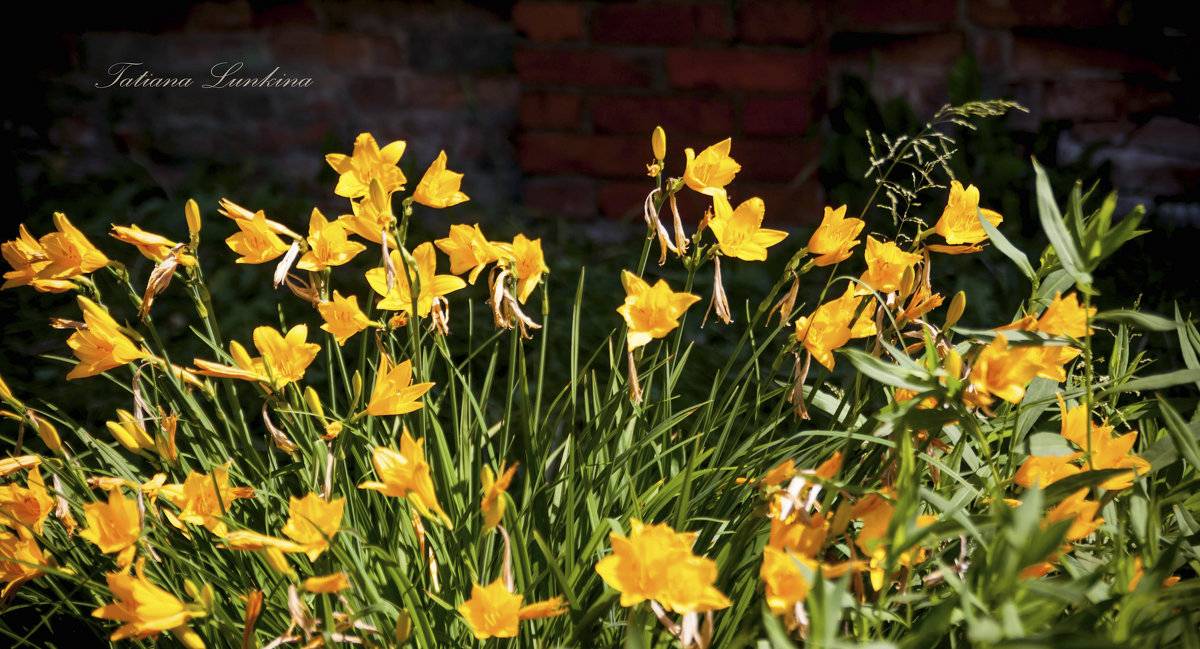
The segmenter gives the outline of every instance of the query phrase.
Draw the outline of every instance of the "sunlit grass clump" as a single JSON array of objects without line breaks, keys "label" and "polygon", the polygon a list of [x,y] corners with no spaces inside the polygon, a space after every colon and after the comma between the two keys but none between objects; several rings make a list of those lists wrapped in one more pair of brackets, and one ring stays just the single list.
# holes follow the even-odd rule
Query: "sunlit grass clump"
[{"label": "sunlit grass clump", "polygon": [[[644,212],[648,237],[620,274],[595,277],[560,266],[538,238],[491,239],[477,224],[445,222],[446,238],[413,242],[408,225],[415,210],[445,210],[469,200],[443,151],[413,188],[399,166],[406,144],[359,135],[351,155],[329,154],[346,213],[333,218],[313,209],[306,223],[222,200],[218,206],[183,205],[178,240],[117,223],[100,247],[59,213],[40,238],[24,226],[3,248],[5,289],[76,293],[78,310],[54,315],[43,335],[63,339],[73,358],[51,356],[80,394],[117,394],[124,405],[102,423],[77,421],[78,403],[45,403],[36,386],[0,384],[5,452],[0,461],[0,629],[6,644],[32,646],[47,631],[12,621],[73,616],[96,635],[84,643],[150,640],[189,647],[370,646],[683,647],[904,646],[1198,646],[1200,625],[1197,395],[1200,337],[1189,319],[1094,307],[1094,272],[1139,230],[1141,211],[1114,219],[1116,200],[1074,187],[1063,210],[1035,161],[1038,217],[1051,244],[1032,261],[1002,234],[1008,222],[967,179],[948,176],[952,144],[941,128],[999,114],[1015,105],[994,101],[944,109],[916,136],[889,139],[868,173],[880,181],[859,206],[829,206],[808,240],[784,230],[763,199],[739,195],[735,142],[682,152],[683,172],[670,176],[666,133],[654,131]],[[1029,296],[1012,319],[969,330],[958,323],[981,295],[945,295],[930,269],[948,254],[1014,264],[1028,281]],[[248,331],[221,330],[219,314],[239,307],[210,292],[203,269],[242,263],[245,283],[262,285],[261,299],[304,305],[305,317],[264,322]],[[205,353],[181,359],[156,326],[156,296],[188,295],[195,311],[184,315]],[[789,260],[777,282],[754,295],[727,295],[723,279],[777,255]],[[1138,329],[1173,333],[1181,359],[1150,359],[1137,352]],[[706,196],[708,212],[685,219],[675,198],[687,190]],[[588,296],[596,282],[625,288],[623,304],[599,304]],[[549,295],[549,272],[578,278],[574,295]],[[120,261],[138,253],[155,262],[149,277],[133,277]],[[603,321],[607,339],[586,340],[582,320]],[[730,342],[706,345],[700,326]],[[570,368],[563,382],[547,365]]]}]

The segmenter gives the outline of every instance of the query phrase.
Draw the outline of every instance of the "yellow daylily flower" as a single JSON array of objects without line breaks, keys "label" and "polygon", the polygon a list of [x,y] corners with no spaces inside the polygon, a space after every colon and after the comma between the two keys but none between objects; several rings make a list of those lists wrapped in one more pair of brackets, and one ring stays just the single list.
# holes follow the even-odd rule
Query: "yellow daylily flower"
[{"label": "yellow daylily flower", "polygon": [[80,362],[65,376],[69,380],[97,375],[109,369],[150,356],[149,352],[139,347],[120,332],[118,324],[104,309],[84,296],[77,296],[77,302],[83,312],[83,316],[87,327],[78,329],[67,339],[67,344]]},{"label": "yellow daylily flower", "polygon": [[456,224],[451,226],[448,237],[434,241],[435,245],[449,257],[451,267],[450,272],[455,275],[461,275],[469,271],[468,282],[473,285],[478,276],[487,265],[500,259],[501,250],[486,239],[476,223],[473,227],[463,224]]},{"label": "yellow daylily flower", "polygon": [[[109,235],[118,240],[135,246],[144,257],[156,262],[160,262],[167,258],[171,252],[178,244],[160,235],[143,230],[135,224],[128,226],[119,226],[112,224],[112,230]],[[180,252],[175,256],[179,264],[185,266],[193,266],[196,262],[195,257]]]},{"label": "yellow daylily flower", "polygon": [[1083,466],[1087,470],[1118,469],[1130,469],[1130,471],[1104,481],[1099,487],[1110,490],[1118,490],[1132,486],[1135,470],[1138,475],[1146,475],[1150,469],[1149,461],[1130,454],[1138,436],[1138,431],[1132,431],[1114,438],[1112,436],[1113,426],[1090,424],[1086,404],[1081,404],[1068,411],[1059,394],[1059,402],[1062,415],[1061,434],[1082,450],[1073,457],[1085,458]]},{"label": "yellow daylily flower", "polygon": [[920,254],[907,253],[902,250],[893,242],[883,243],[868,235],[864,254],[868,269],[861,277],[862,281],[876,291],[882,293],[889,293],[899,290],[902,278],[906,269],[911,268],[923,258]]},{"label": "yellow daylily flower", "polygon": [[226,366],[199,359],[193,359],[197,367],[196,373],[207,376],[262,382],[271,389],[279,389],[302,378],[308,365],[314,360],[321,348],[318,343],[306,343],[307,325],[295,325],[284,335],[274,328],[265,326],[256,328],[253,333],[254,344],[262,356],[257,358],[251,358],[242,345],[233,340],[230,345],[230,353],[237,367]]},{"label": "yellow daylily flower", "polygon": [[1103,523],[1104,519],[1094,517],[1100,506],[1100,502],[1085,499],[1088,491],[1086,488],[1077,491],[1061,501],[1047,512],[1044,522],[1047,526],[1070,519],[1071,523],[1064,541],[1071,542],[1077,541],[1091,534]]},{"label": "yellow daylily flower", "polygon": [[307,551],[306,546],[291,540],[271,536],[248,530],[237,530],[228,532],[223,538],[223,546],[228,549],[243,551],[264,551],[272,549],[288,553],[303,553]]},{"label": "yellow daylily flower", "polygon": [[37,279],[66,279],[95,271],[108,265],[109,259],[102,253],[76,228],[72,225],[63,213],[55,213],[53,219],[58,231],[44,236],[38,241],[49,264],[38,271]]},{"label": "yellow daylily flower", "polygon": [[37,467],[41,462],[41,458],[35,455],[23,455],[21,456],[0,458],[0,476],[8,475],[22,469]]},{"label": "yellow daylily flower", "polygon": [[713,199],[715,217],[708,222],[708,228],[712,230],[718,241],[720,252],[724,255],[750,261],[764,261],[767,256],[767,248],[781,242],[788,233],[778,230],[760,228],[765,212],[765,204],[760,198],[754,197],[742,203],[734,210],[724,194],[714,194]]},{"label": "yellow daylily flower", "polygon": [[79,533],[80,537],[92,542],[105,554],[118,553],[117,562],[118,567],[125,568],[131,564],[141,532],[141,525],[138,510],[137,501],[126,498],[120,488],[110,490],[107,503],[101,502],[90,503],[82,506],[88,527]]},{"label": "yellow daylily flower", "polygon": [[352,213],[340,215],[338,220],[348,231],[376,244],[381,244],[385,235],[390,249],[397,249],[397,242],[389,231],[396,220],[391,208],[391,197],[389,193],[384,198],[383,204],[377,206],[369,194],[358,201],[351,201]]},{"label": "yellow daylily flower", "polygon": [[328,547],[340,528],[346,498],[338,498],[327,502],[315,493],[310,493],[302,499],[289,497],[289,518],[280,532],[305,548],[305,553],[310,562],[314,562]]},{"label": "yellow daylily flower", "polygon": [[851,257],[851,251],[860,241],[855,238],[861,231],[865,224],[860,218],[845,218],[847,206],[843,205],[835,210],[825,206],[822,221],[809,240],[807,247],[809,253],[817,256],[814,260],[814,264],[819,267],[832,265]]},{"label": "yellow daylily flower", "polygon": [[164,484],[159,489],[159,494],[167,501],[179,508],[180,512],[176,515],[166,510],[168,520],[179,529],[184,530],[183,522],[204,526],[217,537],[224,537],[227,532],[227,524],[221,519],[232,505],[235,499],[254,497],[254,489],[247,487],[230,487],[228,473],[230,462],[213,467],[211,475],[190,471],[183,484]]},{"label": "yellow daylily flower", "polygon": [[[466,287],[466,282],[460,278],[452,275],[436,275],[436,252],[432,243],[426,242],[418,246],[413,252],[415,267],[409,267],[419,287],[417,299],[417,316],[428,317],[432,311],[435,300],[448,294]],[[399,251],[393,250],[389,256],[396,271],[391,291],[388,291],[386,272],[384,268],[377,268],[367,271],[366,278],[371,287],[379,294],[384,296],[377,305],[379,309],[398,311],[410,314],[414,301],[408,276],[404,271],[406,265]]]},{"label": "yellow daylily flower", "polygon": [[240,219],[235,220],[240,232],[230,236],[225,240],[229,248],[240,255],[235,263],[254,264],[266,263],[278,257],[288,251],[289,245],[284,242],[273,232],[268,227],[264,212],[260,210],[249,221]]},{"label": "yellow daylily flower", "polygon": [[307,239],[310,250],[300,257],[296,267],[303,270],[318,271],[347,263],[355,256],[367,248],[360,243],[348,241],[345,226],[339,221],[328,222],[318,209],[314,208],[310,216],[309,235]]},{"label": "yellow daylily flower", "polygon": [[507,590],[502,579],[497,579],[486,587],[477,584],[473,584],[471,597],[457,609],[478,640],[485,640],[491,637],[511,638],[518,635],[519,621],[557,616],[566,612],[566,607],[560,596],[522,607],[523,596]]},{"label": "yellow daylily flower", "polygon": [[31,535],[11,532],[0,527],[0,584],[4,584],[4,588],[0,591],[0,598],[7,598],[12,590],[30,580],[45,574],[39,567],[47,567],[52,564],[43,554],[35,538]]},{"label": "yellow daylily flower", "polygon": [[325,323],[320,328],[334,335],[340,347],[353,335],[369,327],[372,321],[361,311],[357,304],[356,296],[343,297],[335,289],[332,301],[320,303],[317,308]]},{"label": "yellow daylily flower", "polygon": [[1004,220],[1001,215],[991,210],[979,208],[979,190],[971,184],[965,190],[959,181],[955,180],[951,182],[949,199],[941,217],[934,227],[935,232],[943,237],[950,244],[975,244],[985,240],[987,235],[979,221],[977,211],[981,212],[991,225],[997,226]]},{"label": "yellow daylily flower", "polygon": [[501,259],[502,264],[510,267],[513,274],[517,279],[517,298],[523,305],[536,287],[540,283],[542,274],[550,272],[546,265],[540,238],[531,240],[519,232],[515,237],[512,244],[498,243],[494,244],[512,259]]},{"label": "yellow daylily flower", "polygon": [[502,522],[506,506],[506,502],[503,496],[510,484],[518,467],[517,463],[505,470],[503,462],[499,472],[501,474],[498,480],[490,467],[484,466],[481,471],[481,484],[484,494],[481,504],[481,509],[484,516],[484,529],[489,530]]},{"label": "yellow daylily flower", "polygon": [[335,191],[337,195],[353,199],[362,197],[368,194],[371,179],[377,179],[385,192],[389,194],[403,188],[406,178],[397,165],[406,148],[406,141],[395,141],[380,149],[374,137],[369,133],[361,133],[356,137],[352,156],[334,153],[326,155],[326,161],[340,175]]},{"label": "yellow daylily flower", "polygon": [[698,295],[687,293],[676,293],[671,290],[665,281],[661,279],[652,287],[646,282],[627,270],[622,272],[622,282],[627,294],[624,304],[616,309],[624,319],[629,329],[627,336],[627,346],[630,351],[646,344],[655,339],[662,338],[679,326],[678,318],[693,304],[701,299]]},{"label": "yellow daylily flower", "polygon": [[51,264],[41,244],[31,236],[22,223],[19,227],[19,235],[17,239],[0,244],[0,253],[14,270],[3,274],[5,280],[0,289],[6,289],[19,286],[29,285],[41,292],[61,292],[73,289],[76,283],[66,279],[40,279],[40,272]]},{"label": "yellow daylily flower", "polygon": [[835,367],[835,359],[832,352],[848,343],[850,339],[871,336],[877,334],[874,319],[875,306],[869,303],[852,326],[851,321],[864,298],[855,295],[853,287],[849,287],[842,296],[818,307],[811,316],[801,317],[796,322],[796,338],[812,355],[814,359],[830,370]]},{"label": "yellow daylily flower", "polygon": [[[122,573],[108,573],[106,577],[108,586],[117,601],[92,611],[93,617],[124,622],[109,638],[113,642],[127,638],[142,640],[166,631],[179,629],[184,633],[194,635],[186,626],[188,621],[198,615],[197,611],[184,605],[178,598],[146,579],[141,562],[138,563],[136,576]],[[194,641],[200,642],[197,636]]]},{"label": "yellow daylily flower", "polygon": [[979,354],[971,370],[969,378],[977,400],[983,405],[989,405],[993,400],[990,395],[994,395],[1012,403],[1019,403],[1025,392],[1025,388],[1038,373],[1039,368],[1021,348],[1008,348],[1006,338],[1002,335],[997,335],[989,345]]},{"label": "yellow daylily flower", "polygon": [[414,411],[424,407],[420,399],[435,384],[431,382],[412,384],[412,364],[410,360],[406,360],[393,367],[387,357],[381,355],[380,363],[376,375],[376,381],[366,409],[367,413],[375,416],[398,415]]},{"label": "yellow daylily flower", "polygon": [[696,538],[696,533],[678,533],[665,523],[647,526],[637,519],[630,519],[631,532],[628,538],[615,532],[609,533],[613,552],[595,565],[596,571],[609,586],[621,592],[621,606],[633,606],[647,600],[655,600],[666,609],[680,613],[712,611],[728,607],[732,603],[713,585],[717,576],[716,563],[710,559],[694,555],[690,549]]},{"label": "yellow daylily flower", "polygon": [[686,185],[695,191],[709,195],[726,195],[724,187],[731,182],[742,167],[729,154],[731,147],[731,139],[726,139],[705,149],[697,156],[691,148],[685,149],[686,164],[684,178]]},{"label": "yellow daylily flower", "polygon": [[460,191],[461,182],[463,174],[450,171],[446,168],[447,158],[444,149],[427,170],[413,193],[413,199],[420,204],[435,208],[443,208],[453,206],[469,200],[468,196]]},{"label": "yellow daylily flower", "polygon": [[402,434],[400,452],[386,447],[375,447],[372,457],[372,462],[376,475],[382,481],[368,481],[360,484],[358,488],[375,490],[392,497],[407,497],[422,516],[431,517],[435,512],[449,527],[450,519],[437,502],[430,473],[430,465],[426,462],[423,447],[423,439],[414,441],[405,426]]},{"label": "yellow daylily flower", "polygon": [[[255,212],[234,203],[223,197],[219,203],[218,212],[237,223],[251,223],[262,210]],[[267,230],[275,234],[285,236],[299,241],[302,237],[282,224],[270,219],[266,219],[264,214],[264,221]]]},{"label": "yellow daylily flower", "polygon": [[[27,486],[23,487],[15,483],[0,485],[0,525],[7,525],[21,534],[31,533],[42,536],[45,521],[55,507],[55,500],[47,491],[37,463],[25,464],[31,467],[27,479]],[[22,456],[27,458],[36,456]]]},{"label": "yellow daylily flower", "polygon": [[307,578],[304,582],[304,587],[308,592],[315,593],[332,594],[352,587],[345,572],[338,572],[327,575]]}]

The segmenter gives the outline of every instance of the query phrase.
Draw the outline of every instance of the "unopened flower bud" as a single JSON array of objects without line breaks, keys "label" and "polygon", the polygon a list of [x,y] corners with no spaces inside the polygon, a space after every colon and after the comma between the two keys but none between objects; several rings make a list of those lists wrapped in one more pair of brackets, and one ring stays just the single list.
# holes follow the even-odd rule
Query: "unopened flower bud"
[{"label": "unopened flower bud", "polygon": [[397,644],[405,644],[411,635],[412,627],[412,620],[407,610],[401,610],[395,623],[395,636]]},{"label": "unopened flower bud", "polygon": [[37,417],[32,411],[28,411],[27,414],[34,425],[39,435],[48,448],[53,452],[58,453],[62,453],[62,444],[61,439],[56,429],[51,422],[45,419]]},{"label": "unopened flower bud", "polygon": [[185,214],[189,231],[193,238],[197,236],[201,229],[201,217],[198,205],[194,199],[189,199],[185,206]]},{"label": "unopened flower bud", "polygon": [[656,160],[661,161],[665,159],[666,153],[666,137],[664,129],[657,125],[652,135],[652,149]]},{"label": "unopened flower bud", "polygon": [[943,360],[943,364],[946,371],[949,376],[957,379],[962,376],[962,359],[956,350],[950,349]]},{"label": "unopened flower bud", "polygon": [[899,296],[902,299],[912,294],[916,280],[916,276],[913,267],[909,266],[904,269],[901,280],[899,290]]},{"label": "unopened flower bud", "polygon": [[316,392],[311,386],[307,386],[304,391],[304,398],[311,412],[319,417],[324,418],[323,408],[319,398]]},{"label": "unopened flower bud", "polygon": [[959,291],[953,298],[948,308],[944,329],[948,329],[954,326],[962,316],[965,308],[966,296],[963,291]]}]

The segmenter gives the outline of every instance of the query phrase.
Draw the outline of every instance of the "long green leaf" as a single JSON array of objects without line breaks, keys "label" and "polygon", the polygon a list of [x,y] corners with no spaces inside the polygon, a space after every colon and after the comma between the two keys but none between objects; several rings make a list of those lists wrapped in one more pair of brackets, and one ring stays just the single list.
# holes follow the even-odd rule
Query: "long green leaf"
[{"label": "long green leaf", "polygon": [[1101,396],[1119,392],[1142,391],[1156,390],[1191,382],[1200,381],[1200,370],[1192,369],[1185,369],[1146,377],[1129,381],[1120,385],[1108,388],[1101,392]]},{"label": "long green leaf", "polygon": [[1200,471],[1200,445],[1182,417],[1161,395],[1156,395],[1167,431],[1176,448],[1196,469]]},{"label": "long green leaf", "polygon": [[1072,277],[1081,290],[1091,291],[1092,276],[1087,271],[1076,242],[1067,229],[1065,221],[1054,198],[1047,174],[1034,158],[1032,162],[1035,171],[1036,179],[1036,195],[1040,222],[1063,267]]},{"label": "long green leaf", "polygon": [[1155,315],[1127,309],[1119,309],[1101,312],[1094,316],[1096,320],[1126,324],[1150,331],[1172,331],[1182,325],[1174,320]]},{"label": "long green leaf", "polygon": [[981,210],[977,208],[977,217],[984,230],[997,249],[1015,263],[1025,276],[1032,281],[1036,275],[1026,255],[1009,241],[1003,234],[984,217]]}]

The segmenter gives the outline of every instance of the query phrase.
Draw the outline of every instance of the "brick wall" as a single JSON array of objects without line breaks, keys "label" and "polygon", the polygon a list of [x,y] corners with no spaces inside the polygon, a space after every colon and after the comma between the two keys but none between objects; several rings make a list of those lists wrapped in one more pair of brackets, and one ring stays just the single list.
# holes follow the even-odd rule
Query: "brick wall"
[{"label": "brick wall", "polygon": [[[734,198],[764,197],[770,218],[804,223],[818,216],[824,198],[816,179],[823,115],[834,102],[841,73],[865,75],[878,98],[904,97],[924,117],[946,101],[947,69],[966,51],[979,61],[985,97],[1012,96],[1032,110],[1009,123],[1032,133],[1043,120],[1061,120],[1060,158],[1070,158],[1099,142],[1098,158],[1112,160],[1117,185],[1128,197],[1159,204],[1200,204],[1200,106],[1195,89],[1198,57],[1190,29],[1166,10],[1122,0],[837,0],[664,0],[629,2],[522,0],[491,11],[479,3],[276,2],[265,6],[239,0],[160,9],[156,14],[116,17],[97,10],[56,34],[41,51],[53,64],[38,77],[37,89],[48,89],[44,120],[28,116],[4,124],[19,146],[41,151],[42,171],[24,165],[23,178],[50,170],[82,177],[134,157],[166,184],[179,181],[198,160],[264,156],[309,192],[331,141],[348,145],[359,131],[371,131],[381,140],[406,139],[415,174],[444,147],[454,169],[467,173],[467,190],[479,204],[522,206],[552,216],[583,218],[635,215],[649,186],[643,167],[650,159],[649,133],[656,124],[668,129],[669,173],[682,173],[682,147],[700,148],[733,136],[733,155],[743,166]],[[205,76],[214,62],[240,60],[250,72],[312,77],[313,87],[287,90],[95,89],[111,62],[142,59],[155,74]],[[702,205],[695,200],[684,207],[695,217]]]}]

